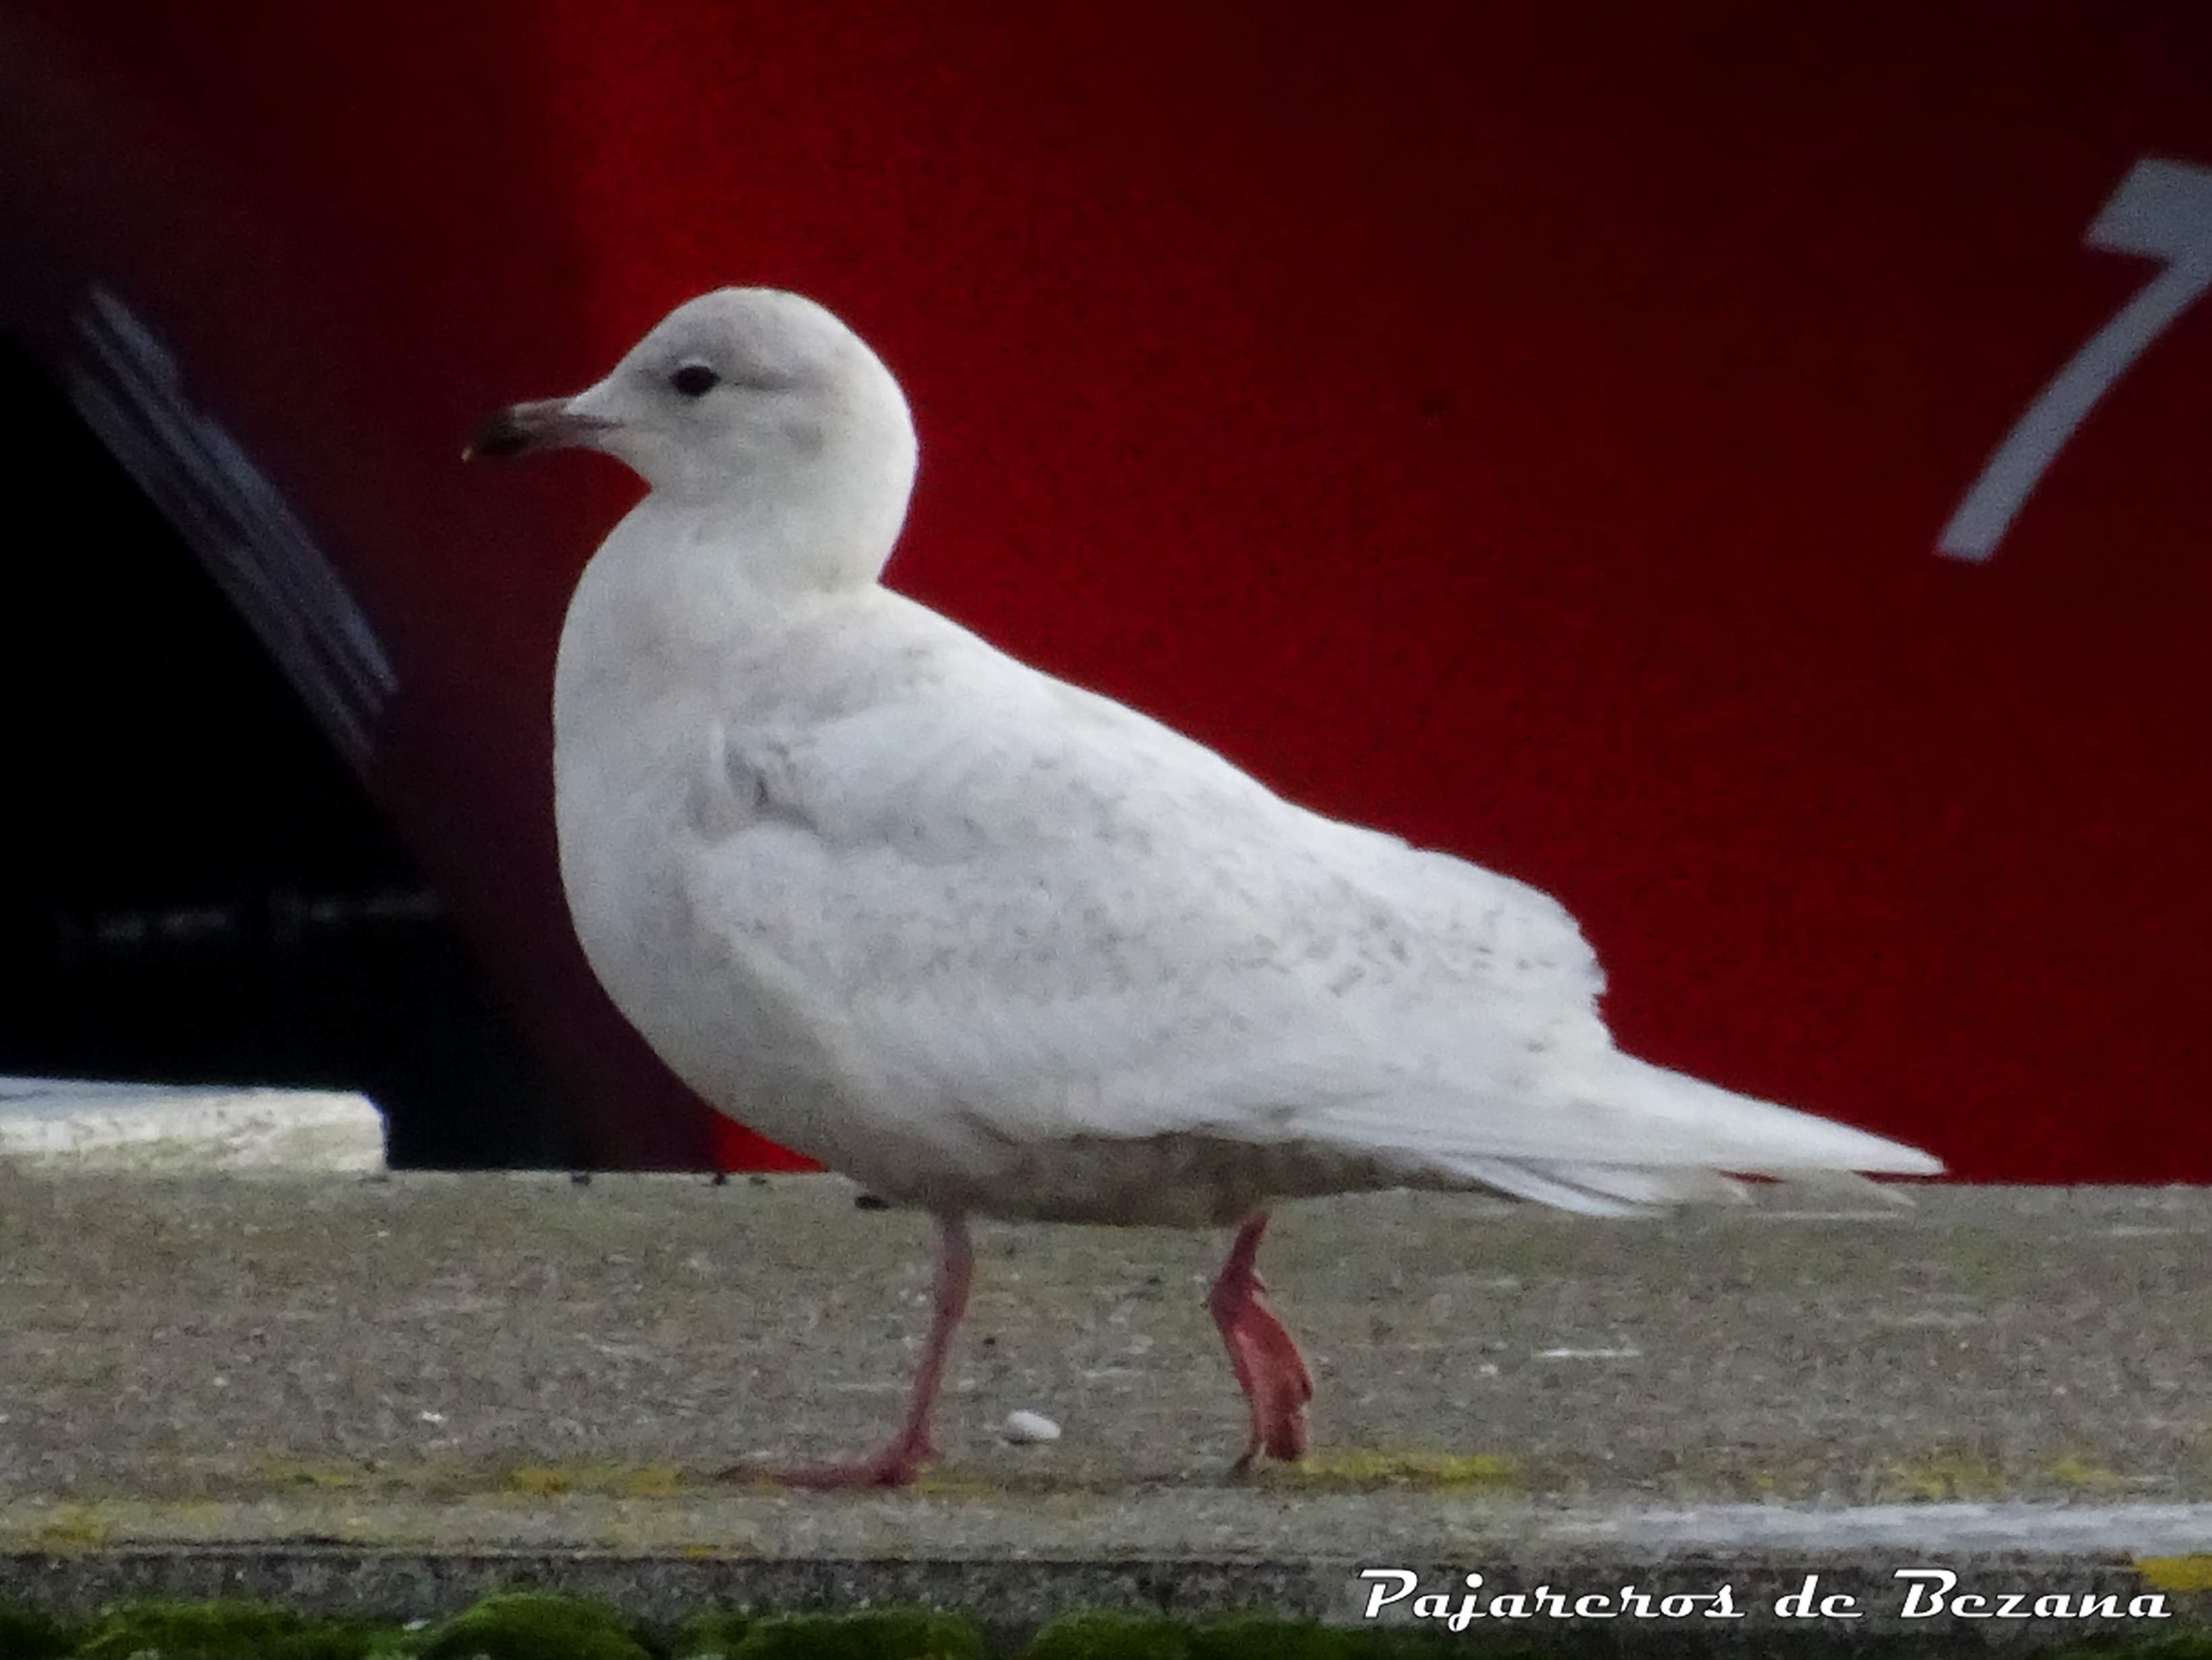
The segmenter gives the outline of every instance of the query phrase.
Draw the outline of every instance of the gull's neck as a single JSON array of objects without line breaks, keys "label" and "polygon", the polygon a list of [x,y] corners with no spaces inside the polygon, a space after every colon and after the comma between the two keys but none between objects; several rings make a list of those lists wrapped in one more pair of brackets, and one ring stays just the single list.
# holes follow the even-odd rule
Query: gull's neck
[{"label": "gull's neck", "polygon": [[763,653],[771,653],[789,628],[842,602],[862,603],[882,592],[877,580],[896,540],[906,502],[905,478],[888,477],[874,490],[854,489],[849,475],[842,487],[828,492],[793,487],[794,481],[748,480],[753,487],[697,493],[658,489],[634,508],[592,557],[572,599],[561,638],[556,685],[556,727],[574,734],[597,728],[613,740],[647,708],[710,690]]},{"label": "gull's neck", "polygon": [[712,606],[721,593],[734,592],[778,601],[861,589],[878,581],[904,520],[910,480],[883,469],[875,477],[843,470],[717,478],[708,489],[657,489],[637,505],[602,550],[632,566],[645,581],[671,584],[670,599]]}]

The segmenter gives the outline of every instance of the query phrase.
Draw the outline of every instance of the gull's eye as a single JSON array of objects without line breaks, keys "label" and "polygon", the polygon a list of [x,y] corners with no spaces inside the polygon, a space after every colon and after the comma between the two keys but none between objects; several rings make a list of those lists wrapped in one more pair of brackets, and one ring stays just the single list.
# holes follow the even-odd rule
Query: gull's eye
[{"label": "gull's eye", "polygon": [[690,362],[681,366],[670,375],[669,385],[685,398],[696,398],[704,395],[720,383],[720,375],[704,363]]}]

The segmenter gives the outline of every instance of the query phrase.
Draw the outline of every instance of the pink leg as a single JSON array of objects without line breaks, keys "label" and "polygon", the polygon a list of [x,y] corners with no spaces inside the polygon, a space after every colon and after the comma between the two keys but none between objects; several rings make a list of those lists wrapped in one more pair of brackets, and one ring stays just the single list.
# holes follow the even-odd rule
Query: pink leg
[{"label": "pink leg", "polygon": [[1269,1219],[1264,1212],[1243,1226],[1210,1292],[1208,1305],[1226,1346],[1233,1371],[1251,1408],[1251,1431],[1247,1447],[1233,1468],[1242,1474],[1261,1450],[1279,1460],[1296,1461],[1307,1450],[1307,1430],[1303,1409],[1313,1395],[1312,1381],[1296,1343],[1265,1301],[1266,1286],[1255,1271],[1254,1261]]},{"label": "pink leg", "polygon": [[973,1250],[964,1217],[955,1213],[938,1215],[932,1320],[902,1420],[890,1439],[876,1452],[855,1462],[794,1467],[733,1466],[721,1473],[724,1479],[773,1481],[811,1488],[891,1487],[910,1483],[935,1450],[929,1429],[932,1413],[941,1384],[954,1331],[965,1309],[972,1278]]}]

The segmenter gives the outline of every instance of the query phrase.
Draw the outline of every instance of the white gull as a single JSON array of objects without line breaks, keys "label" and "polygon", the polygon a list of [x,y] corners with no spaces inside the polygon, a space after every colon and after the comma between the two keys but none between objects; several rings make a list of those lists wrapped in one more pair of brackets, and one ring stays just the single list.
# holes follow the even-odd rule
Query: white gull
[{"label": "white gull", "polygon": [[1290,804],[1212,751],[1131,708],[1034,670],[878,581],[905,517],[918,450],[897,382],[864,342],[820,305],[781,290],[720,289],[677,308],[595,386],[495,416],[473,447],[486,455],[580,444],[626,462],[651,489],[592,558],[567,613],[555,687],[556,816],[562,876],[580,940],[612,1000],[676,1072],[714,1106],[939,1223],[934,1317],[904,1419],[887,1446],[861,1462],[787,1475],[823,1484],[903,1482],[931,1453],[929,1415],[972,1271],[967,1216],[1237,1228],[1209,1302],[1252,1413],[1245,1456],[1299,1456],[1311,1380],[1252,1265],[1273,1203],[1297,1196],[1401,1186],[1490,1190],[1601,1215],[1735,1194],[1725,1173],[1936,1172],[1916,1149],[1650,1066],[1616,1050],[1596,1009],[1603,977],[1571,916],[1547,895],[1510,878]]}]

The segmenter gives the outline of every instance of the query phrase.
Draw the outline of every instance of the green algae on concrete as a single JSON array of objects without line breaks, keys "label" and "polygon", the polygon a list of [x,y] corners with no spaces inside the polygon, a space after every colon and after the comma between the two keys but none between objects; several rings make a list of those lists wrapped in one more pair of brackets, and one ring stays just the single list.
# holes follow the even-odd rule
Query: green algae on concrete
[{"label": "green algae on concrete", "polygon": [[[1087,1612],[1066,1616],[1043,1627],[1021,1654],[1021,1660],[1577,1660],[1594,1655],[1618,1656],[1620,1651],[1589,1633],[1466,1634],[1424,1627],[1337,1626],[1258,1615],[1225,1618],[1192,1624],[1164,1616]],[[1938,1660],[1937,1651],[1924,1645],[1914,1651],[1917,1660]],[[1784,1643],[1761,1652],[1793,1657],[1797,1651]]]},{"label": "green algae on concrete", "polygon": [[614,1608],[592,1600],[528,1591],[516,1591],[490,1596],[466,1610],[428,1629],[403,1651],[411,1660],[657,1660],[637,1627]]},{"label": "green algae on concrete", "polygon": [[2162,1637],[2136,1639],[2092,1639],[2059,1651],[2053,1660],[2212,1660],[2212,1633],[2189,1631]]},{"label": "green algae on concrete", "polygon": [[1457,1454],[1419,1450],[1322,1449],[1294,1463],[1262,1468],[1257,1480],[1284,1487],[1322,1487],[1364,1492],[1387,1487],[1410,1487],[1440,1493],[1460,1492],[1513,1493],[1523,1486],[1520,1473],[1511,1459],[1495,1454]]},{"label": "green algae on concrete", "polygon": [[1194,1660],[1188,1628],[1162,1617],[1115,1613],[1097,1613],[1066,1615],[1042,1627],[1024,1652],[1024,1660]]},{"label": "green algae on concrete", "polygon": [[65,1660],[79,1648],[82,1634],[34,1610],[0,1602],[0,1660]]},{"label": "green algae on concrete", "polygon": [[964,1620],[933,1611],[883,1609],[843,1614],[797,1614],[761,1617],[726,1614],[707,1616],[690,1626],[675,1651],[680,1660],[983,1660],[985,1650],[980,1633]]},{"label": "green algae on concrete", "polygon": [[[1345,1627],[1258,1617],[1188,1624],[1162,1616],[1099,1613],[1067,1615],[1044,1627],[1020,1654],[1020,1660],[1614,1660],[1638,1649],[1621,1647],[1591,1632],[1457,1633],[1443,1630],[1397,1627]],[[1978,1639],[1954,1637],[1923,1638],[1891,1633],[1864,1639],[1813,1631],[1799,1635],[1765,1635],[1754,1651],[1762,1660],[1966,1660],[1989,1652]],[[2212,1633],[2195,1630],[2148,1639],[2101,1638],[2041,1651],[2048,1660],[2212,1660]],[[1652,1651],[1679,1657],[1707,1651],[1677,1638],[1656,1644]]]},{"label": "green algae on concrete", "polygon": [[108,1615],[76,1647],[64,1651],[73,1660],[135,1660],[149,1655],[161,1660],[366,1660],[390,1648],[378,1640],[390,1633],[368,1622],[316,1618],[245,1602],[225,1601],[200,1604],[152,1602],[131,1604]]},{"label": "green algae on concrete", "polygon": [[2180,1556],[2139,1558],[2136,1566],[2146,1584],[2161,1591],[2185,1594],[2212,1590],[2212,1554],[2197,1554]]},{"label": "green algae on concrete", "polygon": [[[0,1660],[985,1660],[988,1646],[976,1627],[958,1615],[920,1608],[769,1615],[719,1610],[693,1618],[673,1639],[599,1602],[529,1590],[489,1596],[462,1613],[428,1627],[312,1617],[245,1602],[133,1603],[76,1633],[36,1615],[0,1607]],[[1100,1611],[1068,1614],[1047,1625],[1014,1653],[1022,1660],[1588,1660],[1632,1651],[1587,1631],[1461,1633],[1425,1627],[1339,1626],[1251,1614],[1192,1623],[1161,1615]],[[1861,1639],[1826,1632],[1761,1635],[1755,1651],[1767,1660],[1958,1660],[1987,1651],[1979,1638],[1887,1634]],[[2196,1627],[2156,1637],[2106,1636],[2039,1650],[2057,1660],[2212,1660],[2212,1632]],[[1650,1650],[1675,1656],[1702,1651],[1676,1635]]]}]

